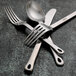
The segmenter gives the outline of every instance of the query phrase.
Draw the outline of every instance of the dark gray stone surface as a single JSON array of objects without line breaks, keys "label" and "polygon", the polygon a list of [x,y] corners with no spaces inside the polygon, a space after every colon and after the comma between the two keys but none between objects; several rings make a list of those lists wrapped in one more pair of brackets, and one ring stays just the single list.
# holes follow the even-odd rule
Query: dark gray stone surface
[{"label": "dark gray stone surface", "polygon": [[[71,20],[55,31],[54,32],[52,35],[52,38],[55,44],[56,44],[63,49],[64,49],[65,53],[62,57],[63,57],[65,63],[64,66],[61,67],[56,65],[52,56],[50,52],[49,51],[51,50],[44,48],[46,47],[41,47],[40,52],[37,58],[33,72],[29,75],[24,72],[24,67],[25,65],[28,61],[33,49],[33,47],[30,48],[26,46],[23,46],[23,42],[26,36],[25,30],[24,27],[16,27],[12,24],[10,22],[3,9],[1,8],[4,6],[10,4],[15,12],[21,19],[26,20],[27,18],[26,12],[25,9],[26,4],[28,0],[0,0],[0,76],[76,76],[76,18],[75,18]],[[57,10],[57,12],[53,20],[53,22],[55,22],[65,16],[71,13],[76,10],[76,0],[34,0],[38,2],[42,7],[45,13],[52,8],[56,8]]]}]

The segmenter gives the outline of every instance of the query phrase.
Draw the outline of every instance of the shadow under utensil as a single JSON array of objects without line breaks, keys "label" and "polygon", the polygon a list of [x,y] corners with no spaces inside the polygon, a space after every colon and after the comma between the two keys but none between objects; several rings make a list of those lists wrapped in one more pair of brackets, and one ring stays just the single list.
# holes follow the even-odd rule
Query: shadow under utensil
[{"label": "shadow under utensil", "polygon": [[[34,27],[37,25],[38,25],[38,23],[34,21],[30,20],[32,19],[26,18],[27,23],[31,26]],[[25,33],[26,31],[27,35],[29,35],[31,31],[27,28],[26,27]]]},{"label": "shadow under utensil", "polygon": [[26,18],[27,23],[33,27],[34,27],[39,24],[38,23],[38,22],[32,20],[28,18]]},{"label": "shadow under utensil", "polygon": [[24,69],[24,74],[30,75],[34,72],[32,71],[28,71]]},{"label": "shadow under utensil", "polygon": [[19,25],[14,25],[15,29],[20,32],[24,34],[25,34],[25,30],[27,28],[23,25],[21,25],[17,26]]},{"label": "shadow under utensil", "polygon": [[[27,27],[23,25],[19,25],[18,27],[18,25],[14,25],[14,26],[16,29],[18,31],[24,34],[28,35],[30,32],[30,31]],[[34,26],[32,27],[36,26],[37,23],[33,21],[28,18],[26,18],[27,23],[32,26]]]}]

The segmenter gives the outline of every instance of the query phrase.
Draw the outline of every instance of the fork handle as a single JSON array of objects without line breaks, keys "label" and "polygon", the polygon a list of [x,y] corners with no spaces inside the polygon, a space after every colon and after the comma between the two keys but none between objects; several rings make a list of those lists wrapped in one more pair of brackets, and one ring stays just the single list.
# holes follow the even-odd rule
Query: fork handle
[{"label": "fork handle", "polygon": [[54,28],[67,21],[75,16],[76,16],[76,11],[74,11],[74,12],[65,17],[61,19],[55,23],[49,26],[49,27]]},{"label": "fork handle", "polygon": [[54,56],[55,61],[57,65],[62,65],[60,66],[64,65],[64,62],[62,58],[56,54],[52,48],[50,48]]},{"label": "fork handle", "polygon": [[22,24],[25,26],[31,31],[33,30],[33,27],[27,23],[25,22]]},{"label": "fork handle", "polygon": [[34,66],[35,61],[39,51],[40,47],[42,43],[40,42],[36,44],[34,49],[28,62],[25,67],[25,70],[30,71],[32,71]]}]

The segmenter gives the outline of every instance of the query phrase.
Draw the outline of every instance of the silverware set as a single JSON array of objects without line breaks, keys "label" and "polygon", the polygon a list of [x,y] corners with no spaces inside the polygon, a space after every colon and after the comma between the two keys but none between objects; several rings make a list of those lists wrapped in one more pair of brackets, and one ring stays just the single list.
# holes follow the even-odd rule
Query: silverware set
[{"label": "silverware set", "polygon": [[8,17],[12,24],[16,25],[20,26],[18,25],[23,25],[27,27],[30,31],[29,34],[24,41],[24,43],[30,47],[32,44],[36,42],[36,44],[30,58],[28,62],[25,66],[25,69],[29,71],[32,71],[34,67],[34,62],[35,64],[36,58],[37,56],[42,43],[41,39],[42,40],[47,43],[50,48],[50,50],[52,53],[55,59],[56,64],[59,65],[63,65],[64,63],[63,59],[57,54],[64,54],[64,50],[63,50],[59,47],[56,45],[55,45],[50,36],[47,36],[45,39],[44,35],[47,35],[44,33],[50,32],[52,31],[53,33],[54,28],[58,27],[58,26],[72,18],[76,16],[76,11],[75,11],[67,16],[61,19],[53,24],[51,24],[51,23],[56,12],[56,9],[52,8],[54,9],[49,10],[46,14],[46,16],[43,11],[39,5],[39,4],[33,1],[29,1],[26,5],[26,11],[29,18],[34,21],[38,22],[38,25],[34,28],[25,21],[24,21],[19,18],[18,17],[15,13],[11,7],[11,6],[4,7],[4,9]]}]

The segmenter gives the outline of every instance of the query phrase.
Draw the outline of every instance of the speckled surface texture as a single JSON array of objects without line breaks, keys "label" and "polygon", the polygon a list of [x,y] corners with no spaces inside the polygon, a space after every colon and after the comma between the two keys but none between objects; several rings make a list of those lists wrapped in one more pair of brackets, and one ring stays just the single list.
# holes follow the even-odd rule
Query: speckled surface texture
[{"label": "speckled surface texture", "polygon": [[[55,44],[56,44],[63,49],[64,49],[65,53],[66,54],[62,55],[63,58],[65,63],[64,66],[61,67],[56,65],[52,56],[49,49],[47,49],[44,47],[45,45],[42,46],[40,50],[39,54],[37,58],[33,72],[29,75],[25,72],[24,71],[24,67],[25,65],[28,61],[32,52],[33,48],[33,47],[30,48],[26,46],[23,46],[23,42],[26,36],[25,29],[23,26],[17,27],[16,25],[16,27],[12,24],[10,22],[3,9],[1,8],[4,6],[10,4],[15,12],[21,19],[26,20],[27,18],[25,7],[26,3],[30,0],[0,0],[0,76],[76,76],[76,18],[73,19],[68,22],[58,29],[52,33],[52,38]],[[34,0],[36,1],[40,4],[43,9],[45,13],[52,8],[56,8],[57,10],[57,12],[53,20],[53,22],[55,22],[65,16],[71,13],[76,10],[76,0]]]}]

